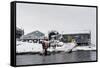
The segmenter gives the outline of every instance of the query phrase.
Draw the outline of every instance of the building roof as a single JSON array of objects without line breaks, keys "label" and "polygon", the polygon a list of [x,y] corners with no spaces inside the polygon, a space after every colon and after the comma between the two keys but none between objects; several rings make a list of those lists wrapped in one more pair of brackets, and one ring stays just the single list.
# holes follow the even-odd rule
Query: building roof
[{"label": "building roof", "polygon": [[87,31],[83,30],[85,31],[79,31],[67,32],[63,32],[63,34],[90,34],[91,32],[92,31]]},{"label": "building roof", "polygon": [[23,31],[23,29],[18,27],[16,27],[16,30],[19,31]]},{"label": "building roof", "polygon": [[25,35],[24,35],[19,39],[44,39],[45,35],[45,34],[37,30],[38,31],[34,31]]}]

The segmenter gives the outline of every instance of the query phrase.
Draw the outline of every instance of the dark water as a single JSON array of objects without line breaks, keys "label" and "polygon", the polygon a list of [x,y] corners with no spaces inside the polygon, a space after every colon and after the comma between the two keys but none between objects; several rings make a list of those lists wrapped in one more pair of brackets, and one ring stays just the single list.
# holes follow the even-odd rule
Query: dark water
[{"label": "dark water", "polygon": [[32,55],[28,54],[22,55],[17,55],[16,58],[16,64],[19,65],[24,65],[37,64],[41,64],[54,63],[70,62],[75,62],[88,61],[95,61],[96,59],[96,51],[75,51],[77,52],[67,53],[63,52],[59,53],[57,53],[45,56],[37,54],[34,55],[30,54]]}]

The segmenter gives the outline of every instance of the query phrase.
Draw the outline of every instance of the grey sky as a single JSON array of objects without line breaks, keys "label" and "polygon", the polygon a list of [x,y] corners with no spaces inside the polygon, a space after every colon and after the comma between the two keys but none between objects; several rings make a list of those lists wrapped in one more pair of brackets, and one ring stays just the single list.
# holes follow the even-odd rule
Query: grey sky
[{"label": "grey sky", "polygon": [[33,4],[17,3],[17,26],[23,28],[25,30],[25,34],[29,33],[33,31],[38,30],[46,34],[48,34],[46,33],[50,30],[56,30],[60,32],[60,34],[63,30],[64,33],[68,33],[82,31],[91,31],[91,36],[92,40],[91,38],[93,44],[96,44],[96,8],[85,7],[81,7],[67,6],[47,5]]}]

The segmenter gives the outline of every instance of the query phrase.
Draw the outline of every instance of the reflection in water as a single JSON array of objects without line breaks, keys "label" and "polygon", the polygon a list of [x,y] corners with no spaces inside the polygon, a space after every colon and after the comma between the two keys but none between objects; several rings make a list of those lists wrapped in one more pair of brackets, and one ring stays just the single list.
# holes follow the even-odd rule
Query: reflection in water
[{"label": "reflection in water", "polygon": [[85,52],[80,52],[76,53],[75,57],[76,55],[75,59],[78,61],[87,61],[85,60],[89,61],[87,60],[92,60],[91,57],[90,51],[87,52],[89,53]]},{"label": "reflection in water", "polygon": [[96,51],[75,51],[77,52],[67,53],[64,52],[52,54],[45,56],[36,54],[34,55],[30,54],[32,55],[27,54],[23,55],[17,55],[16,57],[16,61],[17,65],[24,65],[37,64],[41,64],[54,63],[70,62],[74,62],[87,61],[95,61],[96,59]]}]

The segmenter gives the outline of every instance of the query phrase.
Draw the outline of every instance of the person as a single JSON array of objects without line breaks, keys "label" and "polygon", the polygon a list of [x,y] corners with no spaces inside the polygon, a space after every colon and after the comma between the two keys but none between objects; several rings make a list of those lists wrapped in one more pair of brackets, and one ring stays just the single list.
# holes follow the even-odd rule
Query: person
[{"label": "person", "polygon": [[47,55],[47,51],[48,45],[49,45],[47,40],[43,40],[42,42],[43,54],[46,55]]}]

